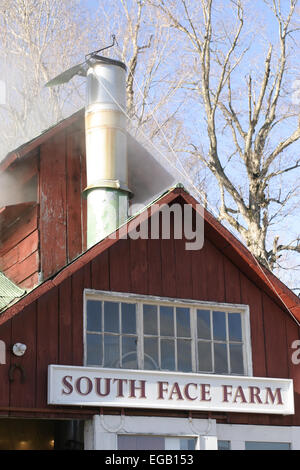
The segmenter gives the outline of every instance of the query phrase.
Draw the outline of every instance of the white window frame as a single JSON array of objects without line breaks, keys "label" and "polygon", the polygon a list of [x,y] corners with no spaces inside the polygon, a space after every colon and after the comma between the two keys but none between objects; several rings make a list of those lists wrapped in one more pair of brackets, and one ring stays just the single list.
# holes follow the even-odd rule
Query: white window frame
[{"label": "white window frame", "polygon": [[[163,297],[150,296],[121,292],[104,291],[89,289],[84,289],[83,304],[83,319],[84,365],[86,365],[87,359],[87,300],[93,300],[132,303],[137,303],[138,307],[137,312],[137,329],[136,333],[138,338],[142,338],[142,323],[143,319],[141,307],[143,303],[151,304],[159,306],[164,305],[176,307],[185,307],[194,310],[198,309],[217,310],[233,313],[241,313],[243,349],[244,367],[244,376],[253,376],[252,354],[251,345],[250,317],[249,306],[242,304],[221,303],[187,299],[182,299]],[[196,337],[192,338],[192,344],[194,347],[192,353],[192,372],[197,373],[202,373],[197,371],[196,367],[197,355],[196,347],[197,341]],[[141,365],[143,358],[143,341],[139,341],[138,354],[138,364]],[[196,315],[191,315],[191,332],[195,331],[196,325],[193,325],[193,318],[196,322]],[[202,372],[208,374],[213,374],[213,372]],[[233,376],[238,374],[229,374]]]},{"label": "white window frame", "polygon": [[[167,439],[171,438],[175,444],[175,439],[191,438],[196,440],[195,450],[217,450],[216,421],[212,419],[199,419],[168,417],[152,417],[146,420],[144,416],[112,415],[104,415],[100,413],[93,416],[93,419],[85,421],[85,450],[118,450],[118,435],[123,434],[134,436],[138,435],[163,437]],[[170,440],[169,440],[168,445],[170,451]],[[189,454],[192,451],[184,451]]]},{"label": "white window frame", "polygon": [[215,419],[197,419],[169,417],[152,417],[146,420],[144,416],[112,415],[95,414],[92,419],[85,422],[85,450],[117,450],[117,443],[118,435],[122,434],[131,435],[137,435],[158,436],[168,438],[192,438],[196,439],[196,450],[217,450],[217,440],[225,440],[230,442],[230,450],[245,450],[245,442],[249,441],[264,442],[279,442],[290,443],[290,450],[300,450],[300,426],[283,426],[245,425],[217,423]]},{"label": "white window frame", "polygon": [[217,423],[216,426],[216,432],[218,440],[223,440],[230,441],[230,450],[245,450],[246,442],[261,442],[284,443],[290,444],[290,450],[300,450],[300,427],[286,426],[274,426],[252,425],[242,425],[232,424],[232,425]]}]

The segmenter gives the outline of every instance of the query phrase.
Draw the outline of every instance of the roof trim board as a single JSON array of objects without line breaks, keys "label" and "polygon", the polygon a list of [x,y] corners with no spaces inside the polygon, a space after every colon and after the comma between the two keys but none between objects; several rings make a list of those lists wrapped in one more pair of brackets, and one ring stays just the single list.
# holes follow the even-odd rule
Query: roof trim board
[{"label": "roof trim board", "polygon": [[41,145],[45,141],[55,135],[59,132],[72,125],[77,121],[84,117],[85,108],[80,109],[80,110],[46,130],[38,136],[27,142],[23,144],[13,151],[9,152],[6,156],[0,163],[0,173],[6,170],[15,162],[21,159]]}]

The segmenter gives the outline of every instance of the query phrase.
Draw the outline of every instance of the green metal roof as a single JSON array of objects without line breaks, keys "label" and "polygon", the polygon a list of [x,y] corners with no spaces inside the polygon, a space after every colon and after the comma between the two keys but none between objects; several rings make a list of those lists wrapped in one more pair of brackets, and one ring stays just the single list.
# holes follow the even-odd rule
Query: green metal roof
[{"label": "green metal roof", "polygon": [[0,312],[18,300],[25,295],[26,291],[26,290],[22,289],[17,286],[10,280],[1,272],[0,273]]}]

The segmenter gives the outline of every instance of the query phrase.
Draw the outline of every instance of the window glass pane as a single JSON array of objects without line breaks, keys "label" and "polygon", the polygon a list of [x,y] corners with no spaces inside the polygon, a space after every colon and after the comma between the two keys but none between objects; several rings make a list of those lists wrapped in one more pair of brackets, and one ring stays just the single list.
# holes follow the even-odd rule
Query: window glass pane
[{"label": "window glass pane", "polygon": [[176,438],[160,436],[149,436],[127,435],[118,435],[118,450],[184,450],[195,450],[195,446],[196,440],[192,438]]},{"label": "window glass pane", "polygon": [[228,319],[229,339],[232,341],[242,341],[241,317],[240,313],[229,313],[228,315]]},{"label": "window glass pane", "polygon": [[198,344],[198,369],[199,371],[208,372],[212,371],[212,360],[211,347],[211,343],[209,342],[199,341]]},{"label": "window glass pane", "polygon": [[104,337],[104,367],[120,367],[120,362],[119,341],[119,336],[113,335],[109,335],[105,334]]},{"label": "window glass pane", "polygon": [[164,306],[160,306],[160,332],[161,336],[174,336],[174,328],[173,307]]},{"label": "window glass pane", "polygon": [[96,334],[87,334],[87,365],[102,365],[102,335]]},{"label": "window glass pane", "polygon": [[158,352],[158,340],[157,338],[145,337],[144,340],[144,369],[148,370],[159,369]]},{"label": "window glass pane", "polygon": [[165,441],[164,437],[156,436],[145,436],[123,435],[118,435],[118,450],[165,450]]},{"label": "window glass pane", "polygon": [[123,336],[122,339],[122,367],[125,368],[136,369],[137,367],[137,337],[127,336]]},{"label": "window glass pane", "polygon": [[[123,301],[120,297],[110,300],[101,300],[90,297],[86,300],[86,309],[87,313],[86,324],[86,357],[87,365],[100,365],[106,367],[138,368],[142,363],[145,370],[164,370],[188,372],[195,372],[244,375],[246,373],[243,354],[245,347],[243,343],[242,320],[243,312],[229,312],[210,309],[205,305],[201,308],[192,308],[189,304],[182,306],[162,301],[160,305],[153,305],[151,298],[144,304],[142,298],[135,300],[124,295]],[[144,356],[138,357],[137,343],[141,345],[140,353]],[[142,319],[138,316],[141,312],[140,308],[144,309]],[[192,332],[194,326],[198,329]]]},{"label": "window glass pane", "polygon": [[138,436],[137,439],[137,445],[136,450],[164,450],[165,448],[165,441],[164,437],[156,436]]},{"label": "window glass pane", "polygon": [[214,368],[215,368],[214,372],[217,373],[228,373],[227,349],[227,348],[226,344],[222,343],[214,343]]},{"label": "window glass pane", "polygon": [[213,336],[215,340],[226,340],[226,323],[225,312],[218,311],[214,311],[213,314]]},{"label": "window glass pane", "polygon": [[191,342],[190,340],[186,340],[178,339],[177,342],[177,354],[178,370],[184,372],[188,372],[192,370],[191,353]]},{"label": "window glass pane", "polygon": [[122,303],[121,305],[122,319],[122,333],[135,334],[136,332],[136,305],[134,304]]},{"label": "window glass pane", "polygon": [[244,372],[243,359],[243,349],[241,344],[231,344],[229,345],[230,351],[230,357],[231,373],[239,374],[243,374]]},{"label": "window glass pane", "polygon": [[218,450],[230,450],[230,441],[222,440],[218,440]]},{"label": "window glass pane", "polygon": [[104,302],[104,324],[105,332],[114,332],[118,333],[119,331],[119,304],[115,302]]},{"label": "window glass pane", "polygon": [[176,308],[176,312],[177,330],[177,336],[180,337],[189,337],[191,336],[190,327],[190,312],[189,308]]},{"label": "window glass pane", "polygon": [[87,303],[87,330],[90,331],[95,331],[99,332],[102,331],[101,312],[101,301],[88,300]]},{"label": "window glass pane", "polygon": [[175,370],[175,347],[174,340],[168,340],[162,339],[161,342],[161,367],[162,369],[171,370]]},{"label": "window glass pane", "polygon": [[143,314],[144,320],[144,334],[149,334],[156,335],[158,334],[157,321],[157,306],[155,305],[143,305],[143,309],[144,315]]},{"label": "window glass pane", "polygon": [[248,441],[250,442],[245,442],[245,450],[289,450],[290,448],[290,443],[272,442],[256,442]]},{"label": "window glass pane", "polygon": [[210,317],[210,311],[208,310],[197,310],[197,334],[199,339],[211,339]]},{"label": "window glass pane", "polygon": [[192,438],[181,438],[180,441],[180,450],[195,450],[195,446],[196,440]]}]

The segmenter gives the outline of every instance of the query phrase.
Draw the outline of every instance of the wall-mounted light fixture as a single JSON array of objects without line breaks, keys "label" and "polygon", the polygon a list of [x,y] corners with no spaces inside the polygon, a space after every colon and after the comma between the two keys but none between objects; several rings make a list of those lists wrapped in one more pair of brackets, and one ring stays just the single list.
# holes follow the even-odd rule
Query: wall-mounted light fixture
[{"label": "wall-mounted light fixture", "polygon": [[23,356],[25,354],[27,347],[25,344],[19,343],[15,343],[12,348],[12,350],[13,354],[19,357]]}]

